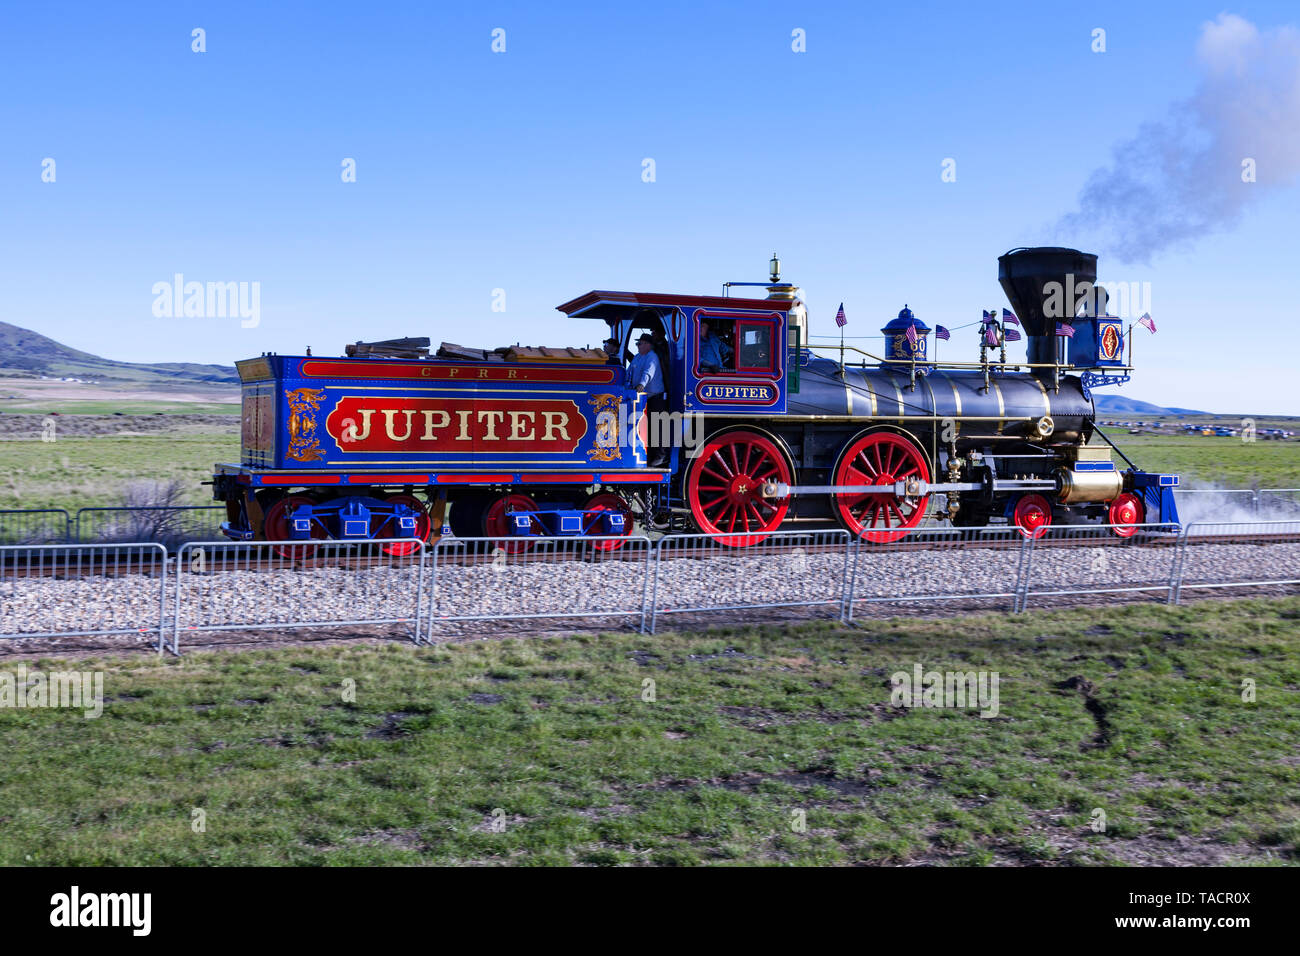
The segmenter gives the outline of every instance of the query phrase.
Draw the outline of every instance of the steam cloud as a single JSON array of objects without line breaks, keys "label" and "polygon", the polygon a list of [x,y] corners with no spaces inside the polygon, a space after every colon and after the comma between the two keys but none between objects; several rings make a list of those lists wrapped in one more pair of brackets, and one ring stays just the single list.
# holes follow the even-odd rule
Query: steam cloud
[{"label": "steam cloud", "polygon": [[[1146,264],[1156,252],[1233,225],[1247,205],[1273,189],[1291,184],[1300,174],[1300,31],[1288,26],[1261,32],[1253,23],[1231,14],[1221,14],[1216,21],[1204,23],[1196,52],[1203,78],[1192,99],[1172,105],[1168,119],[1142,125],[1137,136],[1114,149],[1112,165],[1094,171],[1080,194],[1080,210],[1062,218],[1056,227],[1060,232],[1090,234],[1127,262]],[[1254,159],[1256,182],[1243,182],[1243,160]]]}]

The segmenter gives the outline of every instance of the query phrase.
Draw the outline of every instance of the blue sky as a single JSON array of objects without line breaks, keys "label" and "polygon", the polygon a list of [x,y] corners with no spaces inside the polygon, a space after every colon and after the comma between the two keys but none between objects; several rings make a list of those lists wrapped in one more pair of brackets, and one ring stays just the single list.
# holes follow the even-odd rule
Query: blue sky
[{"label": "blue sky", "polygon": [[[265,352],[339,354],[345,342],[412,334],[473,345],[598,343],[599,329],[555,313],[554,306],[592,288],[711,293],[725,280],[761,280],[773,249],[807,297],[814,334],[833,335],[835,307],[844,300],[851,335],[872,335],[907,302],[928,324],[960,325],[1005,302],[996,281],[997,255],[1020,244],[1090,245],[1054,228],[1113,149],[1196,91],[1201,27],[1227,10],[1265,30],[1300,21],[1296,3],[1122,3],[838,4],[555,4],[8,4],[0,41],[0,318],[86,350],[122,360],[227,362]],[[1117,394],[1219,412],[1300,414],[1293,369],[1300,343],[1293,305],[1300,190],[1280,185],[1249,206],[1234,227],[1134,264],[1103,256],[1101,274],[1150,284],[1159,334],[1138,333],[1136,379]],[[237,318],[155,318],[153,285],[178,273],[193,281],[260,282],[260,324],[244,329]],[[970,360],[977,345],[958,333],[940,356]],[[807,53],[791,52],[793,29],[806,30]],[[343,159],[356,159],[356,183],[341,182]],[[207,52],[191,52],[193,28],[205,29]],[[956,159],[957,182],[941,181],[943,159]],[[506,53],[492,53],[492,29],[505,29]],[[56,160],[56,182],[40,181],[44,158]],[[1090,49],[1096,27],[1106,29],[1106,53]],[[492,312],[493,289],[505,289],[506,312]],[[656,181],[642,182],[642,159],[655,160]]]}]

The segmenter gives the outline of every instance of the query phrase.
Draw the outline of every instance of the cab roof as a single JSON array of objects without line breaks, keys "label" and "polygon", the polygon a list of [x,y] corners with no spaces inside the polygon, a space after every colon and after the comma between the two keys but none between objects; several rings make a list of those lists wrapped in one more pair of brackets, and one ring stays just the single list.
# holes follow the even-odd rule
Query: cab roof
[{"label": "cab roof", "polygon": [[729,297],[593,290],[556,307],[570,317],[604,319],[616,317],[630,307],[662,308],[667,307],[721,309],[768,312],[787,312],[796,302],[782,299],[753,299]]}]

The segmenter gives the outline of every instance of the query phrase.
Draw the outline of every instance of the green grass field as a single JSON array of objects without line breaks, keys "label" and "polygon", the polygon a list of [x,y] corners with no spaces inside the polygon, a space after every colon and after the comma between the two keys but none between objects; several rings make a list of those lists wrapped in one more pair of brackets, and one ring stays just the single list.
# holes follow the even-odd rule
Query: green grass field
[{"label": "green grass field", "polygon": [[[98,720],[67,710],[0,709],[0,863],[46,865],[139,864],[901,864],[1287,863],[1300,861],[1300,598],[1108,609],[1103,626],[1095,609],[869,623],[857,631],[823,623],[656,636],[612,635],[477,642],[420,649],[401,644],[190,653],[182,660],[139,656],[74,662],[78,670],[103,669],[108,704]],[[889,675],[918,663],[928,670],[993,670],[1001,675],[999,716],[984,720],[971,709],[903,709],[890,703]],[[1242,702],[1245,679],[1257,682],[1257,703]],[[47,671],[72,665],[44,659],[27,664]],[[1089,827],[1104,812],[1105,833]]]},{"label": "green grass field", "polygon": [[1243,442],[1240,437],[1213,437],[1177,434],[1161,435],[1150,434],[1130,435],[1126,429],[1106,428],[1105,434],[1143,470],[1180,474],[1186,483],[1220,485],[1226,488],[1277,487],[1300,488],[1300,441],[1265,441]]},{"label": "green grass field", "polygon": [[66,508],[72,514],[79,507],[117,505],[127,483],[142,479],[163,480],[175,478],[185,486],[188,504],[213,504],[210,488],[199,483],[211,479],[212,466],[218,462],[239,460],[238,420],[227,430],[208,429],[149,436],[61,438],[54,442],[9,440],[0,443],[6,467],[0,478],[0,509]]},{"label": "green grass field", "polygon": [[8,413],[40,416],[55,412],[59,414],[110,415],[119,412],[125,415],[178,414],[226,414],[237,417],[242,409],[238,403],[208,403],[158,400],[154,401],[60,400],[52,401],[31,401],[23,402],[5,402],[0,405],[0,413]]}]

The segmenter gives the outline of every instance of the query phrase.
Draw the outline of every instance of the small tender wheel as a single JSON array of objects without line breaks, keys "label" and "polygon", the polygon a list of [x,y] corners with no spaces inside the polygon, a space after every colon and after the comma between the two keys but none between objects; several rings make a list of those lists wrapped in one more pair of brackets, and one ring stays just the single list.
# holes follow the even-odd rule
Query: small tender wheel
[{"label": "small tender wheel", "polygon": [[[777,500],[762,497],[762,487],[768,481],[792,484],[791,470],[782,452],[772,440],[756,432],[734,431],[724,433],[707,441],[691,465],[686,481],[685,494],[696,526],[705,533],[715,536],[720,543],[733,547],[746,547],[764,540],[767,534],[778,530],[788,510],[789,498]],[[753,533],[743,538],[736,533]]]},{"label": "small tender wheel", "polygon": [[[301,506],[314,504],[312,499],[304,495],[290,495],[276,501],[267,511],[264,520],[265,539],[273,541],[287,541],[290,537],[292,511]],[[310,545],[293,545],[291,546],[278,546],[273,549],[280,557],[293,560],[298,560],[311,555],[315,549]],[[330,535],[319,518],[313,518],[311,525],[311,537],[315,539],[327,539]]]},{"label": "small tender wheel", "polygon": [[466,490],[454,492],[450,499],[448,522],[454,536],[458,538],[471,538],[483,535],[483,516],[487,504],[488,496],[482,492]]},{"label": "small tender wheel", "polygon": [[[889,485],[908,479],[930,482],[930,470],[925,457],[913,443],[901,435],[891,432],[874,432],[860,437],[849,444],[842,453],[834,472],[833,484],[838,486]],[[912,498],[901,497],[893,493],[849,493],[834,494],[832,503],[838,520],[849,531],[872,543],[886,543],[899,540],[920,524],[926,515],[929,495]]]},{"label": "small tender wheel", "polygon": [[1110,505],[1108,511],[1108,520],[1112,531],[1116,536],[1125,538],[1133,536],[1137,530],[1137,526],[1143,523],[1145,518],[1145,507],[1141,498],[1131,493],[1122,493]]},{"label": "small tender wheel", "polygon": [[[485,537],[510,539],[512,535],[509,513],[515,511],[536,511],[539,507],[532,497],[518,493],[507,493],[497,497],[490,502],[483,514],[483,525],[482,532]],[[534,542],[527,538],[522,537],[498,543],[497,547],[508,554],[516,554],[530,549]]]},{"label": "small tender wheel", "polygon": [[[427,542],[432,529],[432,523],[426,505],[413,495],[403,494],[386,495],[385,501],[391,505],[404,504],[417,512],[415,537],[420,542]],[[399,537],[396,517],[383,516],[371,518],[371,537]],[[420,546],[417,542],[413,541],[388,544],[380,546],[384,553],[397,556],[414,554]]]},{"label": "small tender wheel", "polygon": [[[613,512],[622,513],[624,520],[624,529],[621,535],[626,536],[631,534],[633,525],[633,513],[625,501],[613,492],[600,492],[590,497],[582,507],[584,511]],[[624,546],[625,542],[617,540],[604,540],[589,543],[593,549],[604,551],[616,550]],[[600,515],[584,515],[583,533],[587,535],[600,519]],[[598,530],[596,536],[607,535],[608,531]]]},{"label": "small tender wheel", "polygon": [[1030,493],[1020,497],[1015,506],[1013,514],[1013,521],[1024,537],[1031,538],[1040,538],[1052,521],[1051,503],[1041,494]]}]

